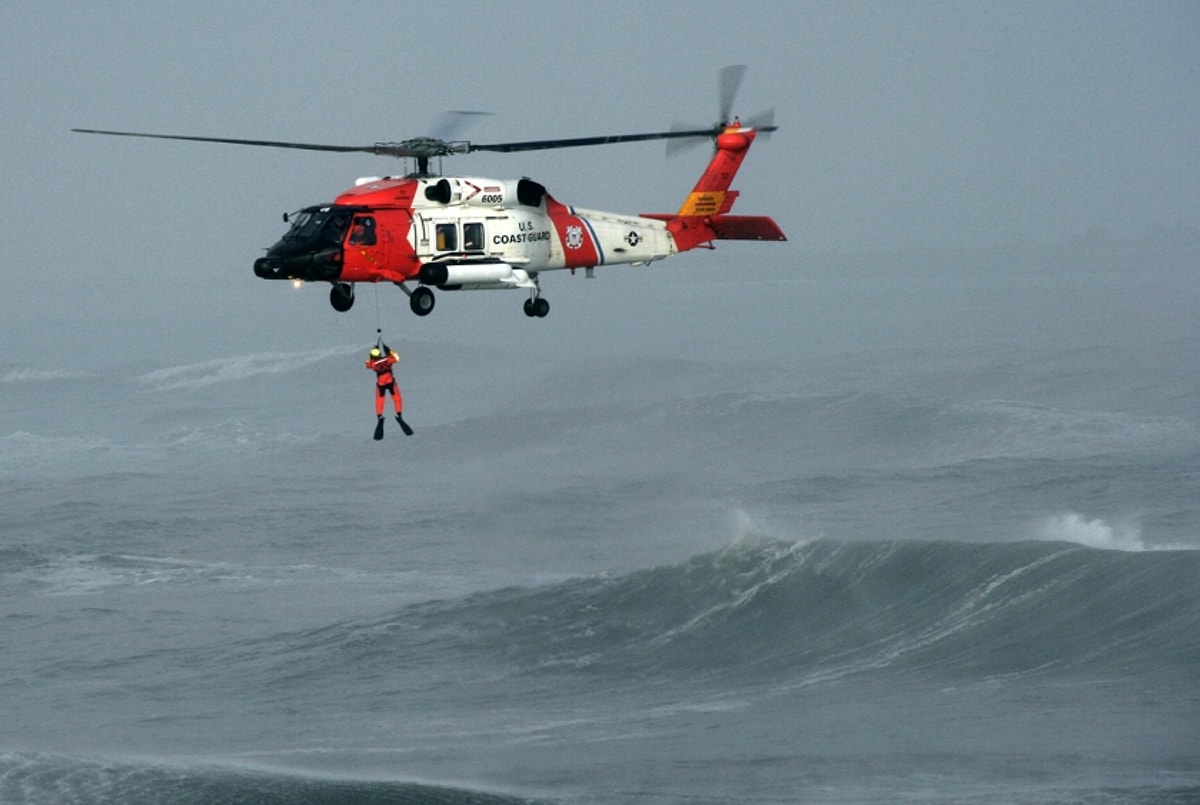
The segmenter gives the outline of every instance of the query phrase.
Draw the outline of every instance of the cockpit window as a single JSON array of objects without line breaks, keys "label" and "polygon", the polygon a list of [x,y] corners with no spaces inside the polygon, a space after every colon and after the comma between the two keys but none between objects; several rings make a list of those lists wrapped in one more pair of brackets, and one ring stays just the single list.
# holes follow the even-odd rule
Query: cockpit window
[{"label": "cockpit window", "polygon": [[341,243],[348,228],[352,215],[350,211],[333,207],[322,207],[304,209],[292,217],[292,225],[285,238],[307,239],[318,238],[334,243]]},{"label": "cockpit window", "polygon": [[291,225],[285,237],[292,238],[304,237],[309,233],[310,224],[313,220],[314,215],[313,211],[307,210],[303,210],[284,217],[288,219]]}]

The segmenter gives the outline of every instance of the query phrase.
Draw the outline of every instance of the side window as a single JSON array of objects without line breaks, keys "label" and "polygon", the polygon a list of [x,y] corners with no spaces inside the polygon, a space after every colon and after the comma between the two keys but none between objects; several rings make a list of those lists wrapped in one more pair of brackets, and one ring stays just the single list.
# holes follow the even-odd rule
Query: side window
[{"label": "side window", "polygon": [[463,247],[465,251],[478,251],[483,249],[484,239],[484,225],[479,222],[471,222],[463,224]]},{"label": "side window", "polygon": [[436,225],[436,245],[438,251],[452,251],[457,250],[457,236],[456,225],[453,223],[440,223]]},{"label": "side window", "polygon": [[377,240],[374,217],[369,216],[358,216],[354,220],[350,230],[349,245],[356,245],[369,246],[376,245]]}]

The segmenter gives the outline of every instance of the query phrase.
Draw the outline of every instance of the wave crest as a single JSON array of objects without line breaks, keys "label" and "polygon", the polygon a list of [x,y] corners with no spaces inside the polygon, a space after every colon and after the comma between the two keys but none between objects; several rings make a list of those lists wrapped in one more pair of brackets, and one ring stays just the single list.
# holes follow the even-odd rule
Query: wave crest
[{"label": "wave crest", "polygon": [[1091,519],[1074,512],[1063,512],[1044,519],[1034,527],[1034,537],[1039,540],[1069,542],[1099,550],[1138,552],[1149,550],[1188,550],[1196,547],[1177,544],[1157,545],[1147,544],[1142,538],[1140,525],[1136,521],[1130,520],[1111,524],[1100,518]]}]

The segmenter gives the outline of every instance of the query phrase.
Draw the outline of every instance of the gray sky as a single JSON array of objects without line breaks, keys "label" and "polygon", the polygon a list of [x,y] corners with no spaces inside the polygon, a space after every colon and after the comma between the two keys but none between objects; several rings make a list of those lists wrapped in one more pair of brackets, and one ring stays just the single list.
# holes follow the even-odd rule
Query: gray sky
[{"label": "gray sky", "polygon": [[[9,285],[2,312],[9,322],[36,320],[47,334],[55,332],[55,295],[74,287],[82,299],[149,293],[277,296],[278,289],[251,276],[250,263],[283,231],[280,212],[330,199],[360,176],[400,171],[401,163],[381,158],[98,137],[69,133],[74,126],[358,145],[428,133],[443,109],[492,111],[464,135],[481,142],[660,130],[677,121],[707,124],[716,116],[716,72],[726,63],[750,64],[735,111],[748,116],[773,105],[781,130],[752,152],[735,185],[742,193],[736,212],[774,215],[790,238],[788,245],[726,245],[720,259],[785,260],[791,255],[923,247],[984,247],[1024,240],[1051,242],[1101,230],[1118,238],[1140,238],[1157,226],[1200,226],[1200,9],[1195,2],[1058,3],[533,2],[74,3],[14,1],[0,5],[0,72],[4,238]],[[447,172],[499,177],[534,176],[565,202],[626,213],[675,210],[704,166],[704,148],[668,160],[660,143],[518,155],[475,154],[446,163]]]}]

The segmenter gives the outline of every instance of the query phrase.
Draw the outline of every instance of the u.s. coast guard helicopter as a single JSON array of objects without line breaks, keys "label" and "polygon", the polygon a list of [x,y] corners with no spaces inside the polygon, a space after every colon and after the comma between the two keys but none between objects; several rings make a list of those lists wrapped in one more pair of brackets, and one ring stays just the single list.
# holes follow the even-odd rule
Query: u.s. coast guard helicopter
[{"label": "u.s. coast guard helicopter", "polygon": [[[583,269],[590,278],[596,267],[619,264],[641,265],[721,240],[787,240],[770,217],[729,215],[738,193],[729,187],[756,136],[776,130],[771,112],[746,125],[730,115],[733,98],[745,68],[739,64],[721,71],[720,123],[708,128],[679,127],[666,132],[485,144],[425,137],[361,147],[83,129],[74,132],[336,152],[360,152],[414,159],[417,170],[404,176],[363,178],[329,204],[310,206],[284,218],[291,229],[254,264],[254,274],[265,279],[331,283],[330,304],[340,312],[352,308],[355,283],[393,282],[409,296],[411,309],[419,316],[429,315],[435,304],[434,290],[529,289],[523,312],[541,318],[550,310],[538,283],[542,271]],[[542,185],[528,178],[512,180],[432,175],[430,159],[479,151],[512,152],[663,139],[679,140],[712,136],[716,153],[679,210],[674,213],[630,215],[580,209],[555,200]]]}]

